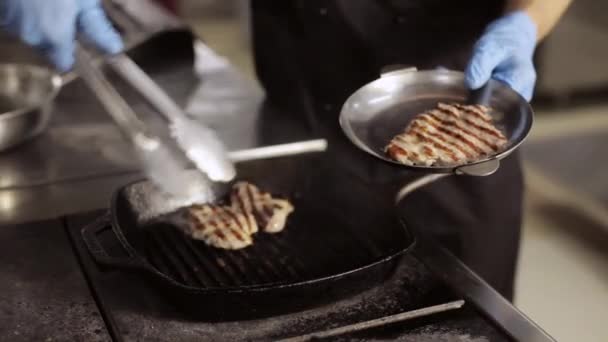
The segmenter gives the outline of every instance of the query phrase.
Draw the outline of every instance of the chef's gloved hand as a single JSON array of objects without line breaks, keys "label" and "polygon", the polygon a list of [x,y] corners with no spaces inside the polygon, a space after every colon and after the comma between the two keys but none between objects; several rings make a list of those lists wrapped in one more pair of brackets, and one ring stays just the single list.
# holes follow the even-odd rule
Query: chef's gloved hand
[{"label": "chef's gloved hand", "polygon": [[532,97],[536,80],[536,73],[533,63],[533,56],[537,39],[537,26],[525,12],[518,11],[506,15],[492,22],[486,29],[483,35],[475,45],[472,58],[465,71],[465,79],[468,86],[472,89],[477,89],[482,86],[491,78],[501,81],[507,84],[529,101]]},{"label": "chef's gloved hand", "polygon": [[0,27],[15,35],[28,44],[42,51],[60,71],[67,71],[72,67],[74,60],[75,40],[77,33],[105,53],[114,54],[120,52],[123,47],[122,41],[118,33],[112,26],[100,5],[99,0],[0,0]]}]

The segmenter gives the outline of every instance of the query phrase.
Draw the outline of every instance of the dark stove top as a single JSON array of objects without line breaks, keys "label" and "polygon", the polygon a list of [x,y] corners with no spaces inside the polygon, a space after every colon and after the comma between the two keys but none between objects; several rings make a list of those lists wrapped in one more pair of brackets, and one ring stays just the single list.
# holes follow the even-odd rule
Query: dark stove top
[{"label": "dark stove top", "polygon": [[[233,341],[246,340],[275,340],[346,325],[456,300],[460,298],[436,277],[428,268],[413,255],[405,256],[392,277],[381,285],[354,296],[302,311],[261,319],[225,322],[205,322],[185,313],[162,292],[148,281],[136,275],[118,271],[100,269],[91,258],[82,241],[79,229],[104,212],[68,217],[67,229],[111,335],[115,340],[160,340],[167,341],[212,340],[216,341],[227,340]],[[343,335],[336,339],[366,339],[375,338],[412,340],[469,341],[509,341],[508,337],[475,310],[472,305],[466,304],[463,308],[453,311],[348,335]]]}]

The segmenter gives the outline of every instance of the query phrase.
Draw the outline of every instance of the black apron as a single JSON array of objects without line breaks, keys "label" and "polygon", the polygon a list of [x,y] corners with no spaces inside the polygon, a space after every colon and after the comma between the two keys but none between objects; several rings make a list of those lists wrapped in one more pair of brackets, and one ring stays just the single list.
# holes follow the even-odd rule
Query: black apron
[{"label": "black apron", "polygon": [[[377,78],[380,70],[387,65],[399,64],[426,69],[441,66],[462,71],[469,59],[472,46],[487,24],[500,15],[504,6],[504,1],[476,0],[290,0],[252,0],[252,18],[256,71],[270,101],[285,107],[307,105],[298,99],[309,97],[315,109],[332,118],[326,122],[334,123],[341,104],[357,88]],[[512,298],[514,275],[518,248],[522,209],[523,181],[517,156],[513,155],[503,162],[500,169],[495,175],[483,178],[463,177],[450,177],[417,192],[406,200],[402,209],[416,224],[432,231],[454,253],[507,298]]]}]

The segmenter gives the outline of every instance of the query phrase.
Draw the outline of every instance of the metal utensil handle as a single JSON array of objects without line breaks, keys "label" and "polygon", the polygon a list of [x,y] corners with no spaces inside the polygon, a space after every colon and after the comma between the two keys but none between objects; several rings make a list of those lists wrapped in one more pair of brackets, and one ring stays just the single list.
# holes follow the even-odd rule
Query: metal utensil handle
[{"label": "metal utensil handle", "polygon": [[353,324],[337,328],[281,340],[283,342],[309,341],[310,340],[327,338],[348,333],[352,333],[372,328],[416,318],[453,310],[460,309],[465,303],[464,299],[450,302],[429,307],[397,314],[363,322]]},{"label": "metal utensil handle", "polygon": [[154,107],[170,121],[173,122],[187,116],[182,109],[159,85],[130,58],[124,54],[120,54],[110,58],[109,65],[120,75],[126,80],[145,97],[147,101],[151,103]]},{"label": "metal utensil handle", "polygon": [[416,72],[418,71],[417,67],[409,65],[395,64],[391,64],[393,65],[388,65],[383,67],[380,72],[380,77],[394,76],[397,75],[408,73]]},{"label": "metal utensil handle", "polygon": [[113,119],[125,135],[135,141],[146,134],[145,126],[139,119],[125,100],[120,95],[103,74],[93,63],[88,53],[78,45],[75,52],[76,59],[75,68],[82,78],[95,94],[98,98],[108,113]]},{"label": "metal utensil handle", "polygon": [[396,204],[400,202],[411,193],[420,188],[436,181],[440,179],[452,175],[448,173],[439,173],[437,174],[429,174],[421,177],[413,181],[408,183],[401,188],[395,197],[395,202]]},{"label": "metal utensil handle", "polygon": [[263,147],[241,150],[229,152],[229,158],[234,162],[238,162],[261,159],[281,157],[313,152],[321,152],[327,150],[327,141],[324,139],[316,139],[314,140],[304,141],[292,143],[274,145]]}]

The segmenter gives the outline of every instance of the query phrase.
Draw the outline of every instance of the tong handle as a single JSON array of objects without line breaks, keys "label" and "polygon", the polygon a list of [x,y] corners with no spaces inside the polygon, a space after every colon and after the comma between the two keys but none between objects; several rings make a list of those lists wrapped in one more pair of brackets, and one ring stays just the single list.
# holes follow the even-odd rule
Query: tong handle
[{"label": "tong handle", "polygon": [[182,118],[187,116],[182,109],[160,86],[129,57],[124,54],[119,54],[110,58],[109,65],[135,88],[163,115],[172,123]]},{"label": "tong handle", "polygon": [[254,160],[290,156],[300,154],[316,152],[322,152],[326,150],[328,144],[326,139],[315,139],[305,141],[260,147],[229,152],[228,156],[232,162],[240,162]]},{"label": "tong handle", "polygon": [[77,45],[75,56],[75,68],[78,73],[95,94],[108,113],[116,123],[124,134],[135,142],[139,142],[142,138],[147,137],[147,134],[145,126],[128,104],[120,95],[99,69],[93,63],[90,55],[81,47]]}]

